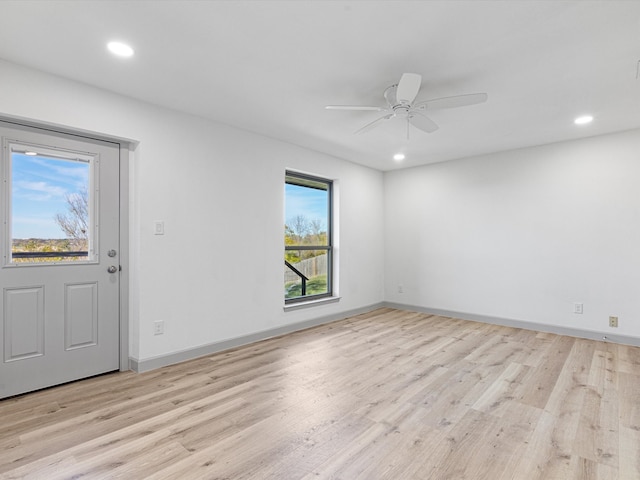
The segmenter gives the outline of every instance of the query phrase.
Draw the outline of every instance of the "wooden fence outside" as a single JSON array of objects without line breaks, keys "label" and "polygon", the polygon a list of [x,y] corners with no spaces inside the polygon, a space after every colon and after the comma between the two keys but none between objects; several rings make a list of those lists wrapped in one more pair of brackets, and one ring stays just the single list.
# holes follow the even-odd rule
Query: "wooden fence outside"
[{"label": "wooden fence outside", "polygon": [[[307,259],[297,263],[292,263],[292,265],[308,278],[311,278],[320,275],[325,275],[327,272],[327,262],[328,254],[323,254],[318,256]],[[300,277],[287,267],[284,265],[284,282],[287,283],[300,281]]]}]

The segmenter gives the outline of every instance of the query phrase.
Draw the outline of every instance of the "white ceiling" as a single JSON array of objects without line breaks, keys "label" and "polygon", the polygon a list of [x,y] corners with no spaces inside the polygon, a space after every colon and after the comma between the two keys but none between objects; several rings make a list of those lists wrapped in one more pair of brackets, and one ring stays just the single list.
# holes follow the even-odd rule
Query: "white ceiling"
[{"label": "white ceiling", "polygon": [[[4,0],[0,2],[0,58],[79,81],[142,100],[197,115],[357,162],[383,171],[640,127],[640,80],[636,78],[640,51],[640,1],[277,1],[114,1]],[[325,111],[325,104],[385,105],[382,93],[386,87],[397,82],[403,72],[419,73],[424,78],[418,100],[485,91],[489,96],[488,103],[429,113],[441,128],[430,135],[413,129],[408,142],[403,122],[388,122],[366,134],[352,135],[357,129],[381,115],[375,112]],[[104,45],[113,38],[131,43],[137,54],[127,61],[110,56]],[[587,111],[596,117],[592,125],[575,127],[574,117]],[[408,156],[401,165],[390,158],[400,150]]]}]

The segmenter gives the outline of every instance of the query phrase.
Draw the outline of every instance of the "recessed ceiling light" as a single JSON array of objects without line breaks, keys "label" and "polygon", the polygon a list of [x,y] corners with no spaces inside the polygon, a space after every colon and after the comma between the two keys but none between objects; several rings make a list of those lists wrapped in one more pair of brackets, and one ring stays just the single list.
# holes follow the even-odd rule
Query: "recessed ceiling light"
[{"label": "recessed ceiling light", "polygon": [[114,42],[107,43],[107,49],[115,55],[122,57],[130,57],[134,55],[134,51],[129,45],[119,42]]},{"label": "recessed ceiling light", "polygon": [[589,115],[584,115],[576,118],[575,117],[574,123],[577,125],[582,125],[587,124],[593,121],[593,116]]},{"label": "recessed ceiling light", "polygon": [[405,155],[402,153],[398,153],[394,155],[393,158],[396,161],[401,161],[405,159]]}]

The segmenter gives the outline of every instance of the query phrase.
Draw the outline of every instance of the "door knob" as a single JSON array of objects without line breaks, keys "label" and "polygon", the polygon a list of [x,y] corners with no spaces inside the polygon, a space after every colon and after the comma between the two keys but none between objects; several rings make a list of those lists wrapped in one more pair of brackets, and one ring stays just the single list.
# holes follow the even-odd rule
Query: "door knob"
[{"label": "door knob", "polygon": [[118,268],[116,266],[112,265],[108,267],[107,271],[112,274],[117,272],[118,270]]}]

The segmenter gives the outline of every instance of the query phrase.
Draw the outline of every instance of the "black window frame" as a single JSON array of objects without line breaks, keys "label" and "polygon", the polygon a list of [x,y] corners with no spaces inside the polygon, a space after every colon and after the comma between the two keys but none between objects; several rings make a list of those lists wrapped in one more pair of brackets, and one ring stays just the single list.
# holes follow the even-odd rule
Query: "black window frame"
[{"label": "black window frame", "polygon": [[[333,181],[329,179],[307,174],[286,170],[285,173],[285,185],[288,184],[310,188],[314,188],[327,191],[327,245],[285,245],[285,253],[289,251],[312,250],[325,250],[327,253],[327,292],[313,295],[302,295],[298,297],[290,298],[285,298],[285,304],[292,304],[325,298],[333,297],[333,275],[334,271],[333,266]],[[296,271],[294,266],[285,261],[285,266],[292,270],[296,273],[302,275],[301,273]],[[318,188],[318,184],[322,185],[327,188]]]}]

